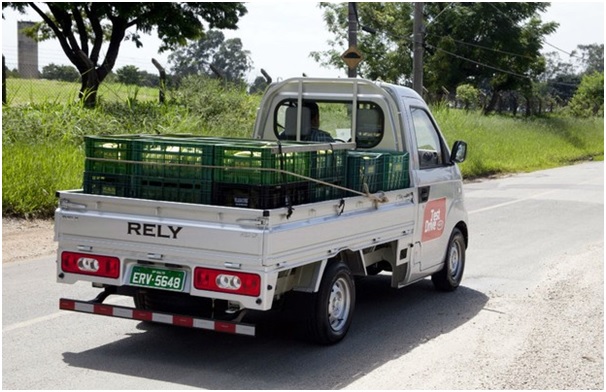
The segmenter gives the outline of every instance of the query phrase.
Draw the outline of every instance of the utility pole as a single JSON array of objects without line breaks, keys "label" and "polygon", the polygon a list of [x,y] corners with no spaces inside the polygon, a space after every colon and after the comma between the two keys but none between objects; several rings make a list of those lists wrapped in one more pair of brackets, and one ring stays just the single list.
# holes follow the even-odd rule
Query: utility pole
[{"label": "utility pole", "polygon": [[413,88],[421,97],[423,93],[423,55],[424,51],[423,46],[424,33],[423,32],[424,28],[423,23],[423,2],[415,2],[413,25]]},{"label": "utility pole", "polygon": [[[348,15],[349,27],[348,31],[349,47],[353,48],[357,47],[357,34],[358,28],[356,10],[355,8],[356,6],[354,2],[348,2]],[[354,67],[348,67],[348,77],[353,78],[357,78],[357,65]]]}]

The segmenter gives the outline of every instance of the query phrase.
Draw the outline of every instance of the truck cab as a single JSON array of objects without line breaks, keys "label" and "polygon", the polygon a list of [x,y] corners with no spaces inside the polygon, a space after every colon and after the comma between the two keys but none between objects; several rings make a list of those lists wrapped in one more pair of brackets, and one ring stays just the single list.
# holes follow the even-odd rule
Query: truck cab
[{"label": "truck cab", "polygon": [[454,144],[452,152],[448,147],[437,124],[424,100],[413,89],[382,82],[374,82],[358,79],[322,79],[294,78],[272,86],[267,91],[261,104],[254,131],[254,138],[271,140],[280,139],[281,135],[288,135],[295,140],[308,140],[312,123],[305,103],[313,102],[318,105],[320,113],[319,127],[333,138],[335,143],[352,143],[357,151],[393,151],[410,152],[410,187],[418,208],[414,233],[413,252],[415,257],[408,281],[421,278],[442,265],[450,235],[456,227],[464,238],[466,247],[468,238],[466,211],[464,205],[461,172],[456,164],[465,160],[466,144],[460,141]]}]

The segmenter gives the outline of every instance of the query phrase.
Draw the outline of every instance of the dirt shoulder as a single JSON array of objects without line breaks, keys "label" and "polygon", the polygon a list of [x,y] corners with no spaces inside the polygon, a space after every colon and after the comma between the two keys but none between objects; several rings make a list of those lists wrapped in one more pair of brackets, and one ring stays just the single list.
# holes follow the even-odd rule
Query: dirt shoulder
[{"label": "dirt shoulder", "polygon": [[2,218],[2,260],[3,264],[17,261],[53,255],[57,248],[54,238],[54,220],[28,220],[22,219]]}]

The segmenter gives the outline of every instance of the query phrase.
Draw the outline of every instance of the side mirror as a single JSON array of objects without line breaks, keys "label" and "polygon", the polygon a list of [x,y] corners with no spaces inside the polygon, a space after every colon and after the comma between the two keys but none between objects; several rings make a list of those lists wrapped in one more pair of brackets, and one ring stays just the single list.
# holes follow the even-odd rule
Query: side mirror
[{"label": "side mirror", "polygon": [[465,161],[467,153],[467,143],[463,141],[456,141],[453,146],[451,154],[450,161],[452,164],[457,163],[461,163]]}]

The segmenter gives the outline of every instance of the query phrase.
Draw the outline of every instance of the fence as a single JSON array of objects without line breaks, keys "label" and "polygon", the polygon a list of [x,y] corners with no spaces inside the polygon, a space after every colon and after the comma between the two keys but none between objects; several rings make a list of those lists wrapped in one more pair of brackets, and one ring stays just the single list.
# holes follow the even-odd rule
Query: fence
[{"label": "fence", "polygon": [[[6,62],[3,55],[3,78],[2,83],[3,89],[2,94],[3,104],[14,105],[33,103],[44,103],[48,102],[59,103],[72,102],[78,100],[80,88],[80,75],[73,67],[63,66],[55,66],[54,72],[45,72],[28,69],[24,71],[23,67],[28,65]],[[137,84],[131,84],[121,83],[117,75],[112,73],[102,82],[97,96],[104,101],[124,101],[130,99],[135,99],[139,101],[164,101],[164,92],[160,85],[166,86],[166,74],[158,63],[157,66],[160,70],[160,77],[140,70]],[[23,77],[22,74],[29,75],[29,77]],[[29,67],[36,69],[35,65]]]}]

